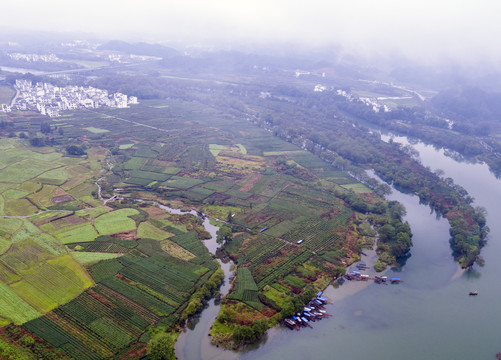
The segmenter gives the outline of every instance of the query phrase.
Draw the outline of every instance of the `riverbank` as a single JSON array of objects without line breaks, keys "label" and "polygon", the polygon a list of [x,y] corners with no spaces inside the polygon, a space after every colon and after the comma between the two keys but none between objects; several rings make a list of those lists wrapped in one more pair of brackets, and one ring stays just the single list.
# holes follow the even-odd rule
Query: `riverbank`
[{"label": "riverbank", "polygon": [[[213,296],[190,318],[177,339],[175,346],[175,353],[178,360],[200,358],[203,354],[209,358],[218,358],[220,350],[212,344],[209,336],[207,336],[214,321],[219,313],[220,305],[220,297],[224,297],[230,289],[231,281],[231,261],[224,262],[217,258],[221,269],[225,274],[218,291],[217,298]],[[203,222],[204,229],[211,235],[210,239],[202,241],[211,254],[215,256],[217,250],[220,246],[217,242],[217,232],[219,228],[211,223],[207,216]],[[198,212],[194,210],[186,212],[159,204],[162,208],[177,214],[184,214],[189,213],[198,217]],[[193,346],[193,344],[198,344],[198,346]]]},{"label": "riverbank", "polygon": [[[429,207],[421,203],[416,195],[402,193],[395,189],[389,199],[401,202],[408,209],[405,218],[413,229],[413,246],[410,257],[402,269],[389,269],[386,275],[400,277],[406,281],[398,286],[382,286],[368,282],[346,282],[337,288],[328,287],[323,295],[336,300],[325,309],[334,315],[329,321],[319,322],[314,329],[305,329],[299,332],[276,328],[260,348],[241,355],[240,360],[270,360],[278,358],[331,358],[333,353],[339,359],[367,358],[397,360],[402,359],[418,360],[424,358],[434,360],[451,359],[468,360],[474,358],[494,358],[498,348],[500,315],[496,308],[501,289],[495,285],[497,274],[497,260],[501,253],[501,242],[489,241],[485,248],[486,265],[482,268],[475,267],[471,270],[461,270],[451,257],[448,222]],[[440,169],[468,190],[478,204],[487,207],[487,220],[501,211],[498,200],[501,195],[501,182],[490,173],[486,165],[460,163],[432,147],[419,143],[412,145],[420,154],[421,161],[433,170]],[[501,226],[492,221],[490,238],[499,237],[501,233]],[[479,290],[479,297],[467,296],[471,290]]]}]

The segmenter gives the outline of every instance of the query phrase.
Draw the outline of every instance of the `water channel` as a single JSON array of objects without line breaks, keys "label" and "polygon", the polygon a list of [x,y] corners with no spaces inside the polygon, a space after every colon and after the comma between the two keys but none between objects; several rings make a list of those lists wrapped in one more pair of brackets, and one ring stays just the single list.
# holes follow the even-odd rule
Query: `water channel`
[{"label": "water channel", "polygon": [[[305,328],[298,332],[279,327],[270,330],[266,339],[257,348],[240,353],[224,351],[209,345],[208,328],[200,329],[200,335],[184,339],[180,344],[183,349],[181,359],[303,359],[307,358],[348,360],[353,359],[379,359],[383,360],[410,359],[445,360],[495,359],[495,354],[501,351],[501,312],[497,306],[501,295],[501,283],[497,263],[501,253],[501,222],[497,223],[497,215],[501,213],[501,182],[492,175],[485,164],[460,163],[444,155],[444,151],[420,143],[412,145],[419,153],[422,163],[433,170],[440,169],[457,183],[465,188],[475,199],[475,205],[486,207],[488,226],[492,229],[487,243],[482,252],[485,262],[485,267],[463,272],[452,259],[449,243],[448,222],[436,214],[427,206],[420,204],[417,196],[401,193],[395,190],[390,197],[403,203],[407,210],[406,220],[410,223],[414,233],[412,255],[401,270],[390,270],[386,275],[400,277],[405,281],[397,285],[380,285],[372,283],[346,282],[338,288],[330,287],[323,293],[334,302],[325,309],[334,317],[313,324],[313,329]],[[407,138],[397,136],[394,141],[408,144]],[[479,295],[475,297],[467,295],[471,290],[479,290]]]},{"label": "water channel", "polygon": [[[176,342],[175,351],[178,359],[198,359],[202,358],[206,359],[211,358],[216,359],[220,358],[221,349],[211,345],[209,335],[210,327],[219,313],[220,307],[217,298],[212,298],[203,308],[201,312],[197,313],[190,321]],[[218,227],[211,224],[209,218],[205,218],[203,224],[205,230],[209,232],[211,236],[209,240],[204,240],[204,244],[208,249],[211,254],[215,254],[220,245],[216,242]],[[222,296],[226,295],[230,287],[230,273],[231,261],[224,262],[218,259],[225,276],[219,290]],[[193,210],[188,212],[162,205],[158,203],[153,203],[157,206],[173,214],[191,214],[198,217],[197,212]]]}]

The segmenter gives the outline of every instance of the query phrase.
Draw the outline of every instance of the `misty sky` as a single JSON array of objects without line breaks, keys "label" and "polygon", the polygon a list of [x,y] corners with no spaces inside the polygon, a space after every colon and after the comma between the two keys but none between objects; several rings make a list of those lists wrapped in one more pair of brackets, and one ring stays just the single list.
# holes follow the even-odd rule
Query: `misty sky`
[{"label": "misty sky", "polygon": [[501,48],[498,43],[501,33],[501,1],[493,0],[464,1],[460,0],[310,0],[306,1],[288,0],[110,0],[20,0],[12,1],[6,0],[0,5],[1,25],[14,28],[56,31],[80,31],[96,33],[106,38],[118,38],[135,41],[190,40],[204,41],[244,39],[262,42],[299,42],[313,44],[338,43],[350,49],[361,51],[378,51],[389,53],[398,50],[408,55],[422,59],[434,59],[439,56],[460,59],[485,58],[490,61],[501,60]]}]

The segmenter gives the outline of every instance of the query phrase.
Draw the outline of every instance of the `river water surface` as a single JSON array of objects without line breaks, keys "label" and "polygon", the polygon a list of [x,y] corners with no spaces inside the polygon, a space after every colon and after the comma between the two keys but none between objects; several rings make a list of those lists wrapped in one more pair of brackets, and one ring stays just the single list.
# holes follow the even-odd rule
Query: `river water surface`
[{"label": "river water surface", "polygon": [[[452,258],[449,243],[448,222],[438,216],[427,206],[420,204],[417,196],[401,193],[395,190],[390,198],[405,204],[407,211],[406,219],[411,225],[414,245],[411,250],[412,255],[401,270],[390,270],[386,275],[400,277],[405,281],[397,285],[380,285],[372,283],[346,282],[338,288],[330,287],[323,293],[334,303],[326,308],[332,317],[313,324],[313,329],[305,328],[298,332],[278,327],[270,330],[267,339],[255,349],[239,353],[223,351],[208,344],[208,329],[202,329],[200,337],[188,338],[183,344],[185,359],[215,359],[224,358],[255,359],[338,359],[342,360],[361,359],[393,360],[402,359],[453,360],[495,359],[495,354],[501,351],[501,312],[498,306],[501,296],[500,270],[496,264],[501,256],[501,223],[496,220],[501,211],[501,181],[496,179],[484,164],[459,163],[430,146],[419,143],[412,146],[419,151],[422,163],[433,170],[441,169],[458,184],[464,187],[475,199],[475,204],[487,208],[487,221],[491,231],[488,241],[482,252],[486,266],[465,272],[460,270]],[[479,290],[479,295],[475,297],[467,295],[471,290]],[[400,137],[393,140],[407,144],[407,138]]]},{"label": "river water surface", "polygon": [[[202,359],[220,359],[222,350],[210,343],[209,331],[211,326],[218,314],[220,306],[215,298],[211,298],[202,311],[193,318],[186,328],[181,334],[176,342],[175,350],[177,358],[181,360]],[[211,224],[207,217],[203,224],[205,228],[211,235],[211,239],[203,241],[211,254],[215,254],[219,246],[216,240],[218,227]],[[226,295],[230,287],[230,271],[231,261],[223,262],[218,259],[222,269],[224,271],[225,277],[219,290],[222,296]],[[162,206],[163,208],[173,212],[172,209]],[[232,355],[230,351],[226,351],[227,355]],[[192,215],[198,215],[193,210]]]}]

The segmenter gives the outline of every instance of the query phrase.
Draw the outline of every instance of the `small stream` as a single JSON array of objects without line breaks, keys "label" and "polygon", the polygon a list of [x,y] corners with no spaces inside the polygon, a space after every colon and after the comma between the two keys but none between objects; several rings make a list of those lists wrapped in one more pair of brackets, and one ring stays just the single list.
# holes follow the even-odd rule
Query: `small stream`
[{"label": "small stream", "polygon": [[[204,359],[221,359],[221,349],[211,344],[211,339],[209,335],[210,328],[219,313],[220,306],[218,300],[213,297],[190,320],[178,339],[175,346],[175,352],[178,359],[195,359],[202,358],[202,353]],[[215,255],[217,250],[221,246],[216,242],[218,227],[211,224],[209,219],[205,218],[203,225],[206,231],[210,232],[211,238],[202,241],[211,254]],[[228,293],[231,284],[230,273],[231,261],[224,262],[219,259],[217,259],[225,275],[219,290],[222,298]],[[186,211],[172,208],[158,203],[153,204],[173,214],[191,214],[198,217],[196,210]],[[233,357],[234,353],[226,351],[227,354]]]}]

